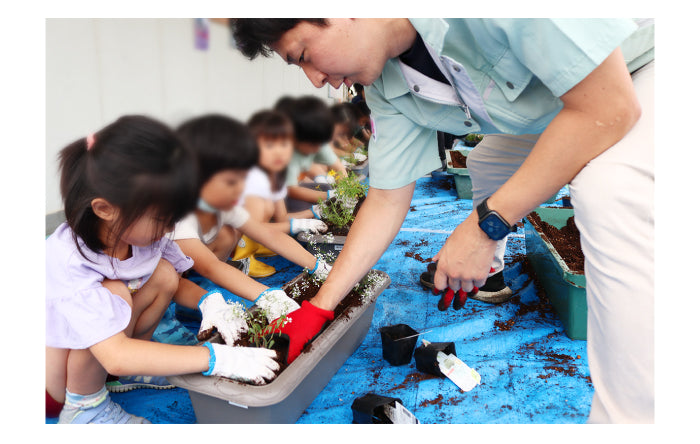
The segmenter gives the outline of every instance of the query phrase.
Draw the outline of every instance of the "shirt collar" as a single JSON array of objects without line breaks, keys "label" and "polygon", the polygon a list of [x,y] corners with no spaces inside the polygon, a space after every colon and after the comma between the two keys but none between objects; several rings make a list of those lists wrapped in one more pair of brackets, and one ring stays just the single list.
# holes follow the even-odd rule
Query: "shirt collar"
[{"label": "shirt collar", "polygon": [[[450,25],[442,19],[410,19],[409,20],[416,30],[421,36],[426,44],[440,54],[442,50],[445,36]],[[392,99],[409,92],[409,88],[400,69],[398,58],[392,58],[387,61],[383,70],[381,78],[382,82],[384,96],[388,99]]]}]

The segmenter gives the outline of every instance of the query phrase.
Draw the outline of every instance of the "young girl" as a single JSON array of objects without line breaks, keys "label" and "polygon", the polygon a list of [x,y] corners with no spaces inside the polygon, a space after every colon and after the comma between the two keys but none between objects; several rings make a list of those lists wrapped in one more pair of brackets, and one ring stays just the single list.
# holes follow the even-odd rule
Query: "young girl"
[{"label": "young girl", "polygon": [[60,152],[61,190],[67,220],[46,240],[46,402],[47,416],[59,416],[59,423],[148,423],[146,419],[128,414],[111,400],[105,385],[106,375],[168,375],[201,372],[260,383],[274,376],[273,372],[278,366],[269,350],[207,343],[203,346],[180,346],[153,342],[149,339],[171,299],[194,308],[201,296],[203,323],[215,325],[221,330],[239,334],[246,328],[228,304],[220,303],[221,293],[208,293],[178,275],[193,264],[171,240],[163,238],[164,234],[196,205],[197,191],[195,160],[166,126],[145,117],[127,115],[95,134],[72,143]]},{"label": "young girl", "polygon": [[[251,251],[249,276],[229,265],[227,261],[243,234],[293,262],[321,275],[325,275],[330,267],[322,261],[318,260],[287,234],[270,226],[251,219],[249,214],[238,202],[245,186],[247,172],[257,163],[258,154],[255,142],[246,126],[230,117],[219,115],[207,115],[188,120],[176,130],[182,139],[197,155],[199,167],[200,197],[198,207],[175,226],[173,236],[183,252],[194,260],[194,270],[217,285],[239,296],[265,306],[297,308],[297,304],[280,289],[269,290],[266,286],[250,278],[266,274],[257,267],[261,265],[269,266],[253,258]],[[260,297],[264,292],[265,296],[261,302]]]},{"label": "young girl", "polygon": [[287,167],[292,157],[294,136],[292,123],[285,114],[272,110],[262,110],[253,115],[248,122],[248,126],[257,143],[259,153],[258,164],[249,171],[242,199],[244,207],[250,214],[251,219],[260,222],[275,221],[270,225],[280,230],[294,235],[302,231],[317,233],[327,231],[327,226],[322,221],[315,219],[313,212],[309,209],[294,213],[288,214],[285,201],[287,190],[285,184]]}]

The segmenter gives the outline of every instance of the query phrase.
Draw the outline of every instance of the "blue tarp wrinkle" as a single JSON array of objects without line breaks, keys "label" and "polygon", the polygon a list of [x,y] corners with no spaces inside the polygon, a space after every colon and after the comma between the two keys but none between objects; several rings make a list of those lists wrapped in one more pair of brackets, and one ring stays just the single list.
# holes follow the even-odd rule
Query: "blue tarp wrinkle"
[{"label": "blue tarp wrinkle", "polygon": [[[393,282],[379,297],[369,332],[363,342],[301,416],[298,424],[347,424],[352,422],[351,405],[354,399],[370,392],[397,398],[423,423],[446,424],[477,423],[585,423],[593,394],[587,363],[586,342],[570,340],[565,334],[561,323],[544,296],[538,290],[525,260],[524,234],[521,227],[509,240],[506,255],[505,281],[514,290],[514,297],[508,302],[495,306],[470,299],[462,310],[437,311],[438,296],[420,286],[417,279],[450,233],[472,210],[472,200],[458,200],[451,176],[436,175],[419,179],[410,209],[400,232],[374,268],[388,272]],[[407,324],[419,332],[429,331],[419,337],[432,342],[455,342],[458,357],[481,374],[481,384],[469,392],[463,392],[448,379],[421,373],[416,368],[414,359],[409,365],[394,367],[382,359],[380,327],[399,323]],[[187,391],[177,388],[170,390],[139,390],[111,396],[129,412],[145,417],[154,423],[195,423],[196,419]],[[158,329],[155,339],[164,342],[187,343],[193,339],[184,330],[196,335],[200,312],[183,308],[172,304]],[[260,259],[278,269],[277,274],[259,281],[270,286],[279,286],[300,273],[302,268],[278,257]],[[208,290],[217,287],[209,281],[200,276],[191,278]],[[564,188],[550,206],[561,206],[561,198],[569,192]],[[225,298],[245,302],[223,289]]]}]

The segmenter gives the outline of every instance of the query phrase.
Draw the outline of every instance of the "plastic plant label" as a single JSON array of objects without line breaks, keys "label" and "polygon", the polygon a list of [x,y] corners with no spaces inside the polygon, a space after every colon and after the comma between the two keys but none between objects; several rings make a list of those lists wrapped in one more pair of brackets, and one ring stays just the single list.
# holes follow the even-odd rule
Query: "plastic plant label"
[{"label": "plastic plant label", "polygon": [[441,372],[456,384],[461,389],[466,392],[471,390],[482,381],[478,372],[467,365],[453,354],[447,355],[441,351],[437,353],[437,359]]},{"label": "plastic plant label", "polygon": [[394,402],[395,406],[388,404],[384,405],[384,412],[387,417],[394,424],[420,424],[420,421],[407,409],[399,402]]}]

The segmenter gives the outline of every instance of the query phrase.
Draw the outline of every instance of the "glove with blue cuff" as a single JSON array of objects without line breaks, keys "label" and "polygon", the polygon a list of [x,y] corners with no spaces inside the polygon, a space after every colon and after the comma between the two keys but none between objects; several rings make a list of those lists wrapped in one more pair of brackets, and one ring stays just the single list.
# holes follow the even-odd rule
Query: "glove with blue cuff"
[{"label": "glove with blue cuff", "polygon": [[290,233],[293,235],[297,234],[300,232],[309,232],[315,234],[326,232],[328,229],[327,225],[321,220],[313,219],[296,219],[292,218],[290,221]]},{"label": "glove with blue cuff", "polygon": [[322,281],[325,281],[332,268],[332,266],[321,259],[317,259],[314,269],[308,270],[308,274]]},{"label": "glove with blue cuff", "polygon": [[261,293],[255,301],[255,305],[265,311],[268,322],[269,322],[300,308],[299,304],[289,297],[286,294],[281,288],[269,288]]},{"label": "glove with blue cuff", "polygon": [[279,364],[275,361],[276,351],[260,347],[231,347],[221,344],[206,342],[202,345],[209,349],[210,356],[209,363],[209,369],[202,373],[207,376],[211,375],[224,377],[258,385],[264,384],[266,380],[272,380],[275,376],[275,371],[279,369]]},{"label": "glove with blue cuff", "polygon": [[198,306],[202,314],[202,320],[199,331],[201,333],[214,327],[216,328],[223,338],[226,344],[230,346],[248,330],[245,314],[242,304],[230,304],[225,301],[222,295],[219,291],[210,291],[201,298]]}]

